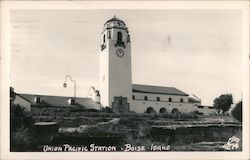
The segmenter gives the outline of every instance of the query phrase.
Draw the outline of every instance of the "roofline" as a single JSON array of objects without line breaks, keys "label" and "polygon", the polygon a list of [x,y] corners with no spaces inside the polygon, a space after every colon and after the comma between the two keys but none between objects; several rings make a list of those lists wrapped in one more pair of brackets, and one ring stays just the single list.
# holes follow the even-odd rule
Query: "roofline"
[{"label": "roofline", "polygon": [[[118,18],[117,19],[115,15],[114,17],[105,22],[104,25],[105,25],[110,22],[116,21],[124,23],[126,25],[124,21]],[[114,18],[115,18],[115,19],[114,20]]]},{"label": "roofline", "polygon": [[17,93],[15,94],[27,101],[31,103],[32,103],[32,102],[24,97],[20,94]]},{"label": "roofline", "polygon": [[[21,97],[25,99],[23,96],[20,95],[24,95],[37,96],[44,96],[57,97],[71,98],[75,98],[72,96],[63,96],[51,95],[47,95],[35,94],[21,93],[15,93],[17,94],[21,96]],[[75,97],[80,99],[87,98],[85,99],[90,99],[92,98],[84,97]],[[26,100],[27,100],[27,99],[26,98]]]},{"label": "roofline", "polygon": [[142,93],[146,93],[157,94],[170,95],[177,95],[184,96],[188,96],[188,94],[180,94],[168,93],[164,93],[154,92],[150,92],[138,90],[134,90],[133,88],[132,92]]}]

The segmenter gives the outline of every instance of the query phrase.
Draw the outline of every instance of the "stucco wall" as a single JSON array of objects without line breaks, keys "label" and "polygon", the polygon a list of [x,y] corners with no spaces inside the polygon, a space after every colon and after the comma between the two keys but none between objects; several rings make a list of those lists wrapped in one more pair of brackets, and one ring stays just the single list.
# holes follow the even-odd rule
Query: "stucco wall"
[{"label": "stucco wall", "polygon": [[188,96],[173,95],[159,94],[145,93],[133,92],[133,93],[135,100],[144,100],[144,96],[147,96],[148,100],[156,101],[158,96],[160,99],[160,101],[169,102],[169,98],[173,99],[172,100],[172,102],[180,102],[182,98],[183,100],[183,102],[188,102]]},{"label": "stucco wall", "polygon": [[[165,108],[169,113],[172,113],[172,110],[175,108],[179,110],[180,112],[185,113],[191,112],[196,110],[204,114],[205,115],[216,114],[216,111],[213,107],[212,109],[206,106],[205,106],[202,108],[198,108],[198,107],[197,103],[192,103],[188,102],[188,96],[173,95],[155,94],[147,93],[143,93],[133,92],[134,98],[135,98],[132,102],[130,106],[130,110],[139,113],[144,113],[147,109],[149,107],[153,107],[158,114],[161,108]],[[144,100],[144,96],[147,96],[147,100]],[[157,97],[160,97],[160,101],[157,101]],[[173,99],[172,100],[172,102],[169,102],[169,98]],[[180,102],[181,97],[183,100],[183,102]]]},{"label": "stucco wall", "polygon": [[[130,43],[126,43],[127,32],[125,30],[119,29],[111,29],[112,33],[111,39],[106,38],[109,36],[104,36],[106,37],[105,42],[106,48],[102,51],[100,51],[100,86],[101,102],[103,106],[107,106],[111,107],[113,101],[115,96],[119,96],[126,97],[129,103],[131,102],[132,93],[132,89],[131,58],[131,50]],[[122,37],[126,47],[124,48],[120,46],[115,46],[117,38],[117,31],[118,31],[122,32],[123,36],[124,37]],[[125,53],[123,57],[118,57],[116,53],[117,49],[122,49]],[[103,38],[103,34],[107,35],[108,30],[105,30],[102,35]]]},{"label": "stucco wall", "polygon": [[147,109],[149,107],[153,107],[158,114],[161,108],[165,108],[168,112],[172,113],[172,110],[175,108],[179,110],[180,112],[185,113],[193,111],[197,109],[197,108],[198,107],[191,103],[171,102],[166,102],[154,101],[134,100],[131,105],[131,111],[134,111],[138,113],[144,113]]}]

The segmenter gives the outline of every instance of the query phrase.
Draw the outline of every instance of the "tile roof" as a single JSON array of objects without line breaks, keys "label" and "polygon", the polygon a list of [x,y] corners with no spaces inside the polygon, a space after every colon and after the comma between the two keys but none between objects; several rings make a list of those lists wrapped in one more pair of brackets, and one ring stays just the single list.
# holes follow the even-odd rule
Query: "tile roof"
[{"label": "tile roof", "polygon": [[136,84],[132,84],[133,93],[134,92],[148,93],[161,94],[178,95],[184,96],[188,96],[188,94],[173,87],[169,87],[155,86],[146,85]]},{"label": "tile roof", "polygon": [[123,21],[119,19],[114,16],[114,17],[107,21],[105,24],[109,22],[118,21],[116,22],[121,22],[125,24],[124,21]]},{"label": "tile roof", "polygon": [[[100,108],[100,104],[94,102],[93,99],[89,98],[84,98],[76,97],[76,104],[72,105],[68,103],[68,100],[73,97],[69,97],[57,96],[41,95],[25,94],[24,94],[16,94],[30,102],[32,106],[33,105],[41,105],[48,106],[65,107],[74,107],[81,106],[87,108],[101,109]],[[41,103],[35,103],[34,99],[36,98],[34,97],[39,97],[43,100],[42,101]]]}]

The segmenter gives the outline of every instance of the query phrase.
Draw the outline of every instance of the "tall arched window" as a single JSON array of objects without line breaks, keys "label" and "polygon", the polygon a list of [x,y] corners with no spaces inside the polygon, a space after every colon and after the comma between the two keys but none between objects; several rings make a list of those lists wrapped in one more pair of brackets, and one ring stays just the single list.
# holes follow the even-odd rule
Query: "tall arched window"
[{"label": "tall arched window", "polygon": [[111,37],[111,31],[109,29],[108,36],[109,40]]},{"label": "tall arched window", "polygon": [[157,101],[160,101],[160,97],[157,97]]},{"label": "tall arched window", "polygon": [[103,43],[105,43],[105,33],[103,36]]},{"label": "tall arched window", "polygon": [[117,41],[122,42],[122,33],[121,32],[117,32]]},{"label": "tall arched window", "polygon": [[119,105],[122,105],[122,100],[119,100]]}]

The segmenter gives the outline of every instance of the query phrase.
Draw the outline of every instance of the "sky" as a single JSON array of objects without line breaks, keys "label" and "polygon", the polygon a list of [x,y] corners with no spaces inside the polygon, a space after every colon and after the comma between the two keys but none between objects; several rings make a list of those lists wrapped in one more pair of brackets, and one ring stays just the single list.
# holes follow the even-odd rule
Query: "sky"
[{"label": "sky", "polygon": [[13,10],[11,13],[11,39],[10,74],[11,85],[17,93],[41,94],[48,95],[73,96],[73,83],[68,82],[68,87],[64,89],[62,85],[64,81],[65,75],[70,74],[77,84],[77,97],[86,97],[90,86],[94,86],[98,89],[99,74],[100,32],[105,22],[115,16],[125,22],[130,31],[132,50],[132,83],[141,84],[175,87],[189,94],[193,94],[199,97],[202,101],[202,105],[213,105],[213,100],[220,95],[229,93],[233,94],[234,102],[238,102],[241,98],[242,88],[242,22],[241,11],[237,10]]}]

